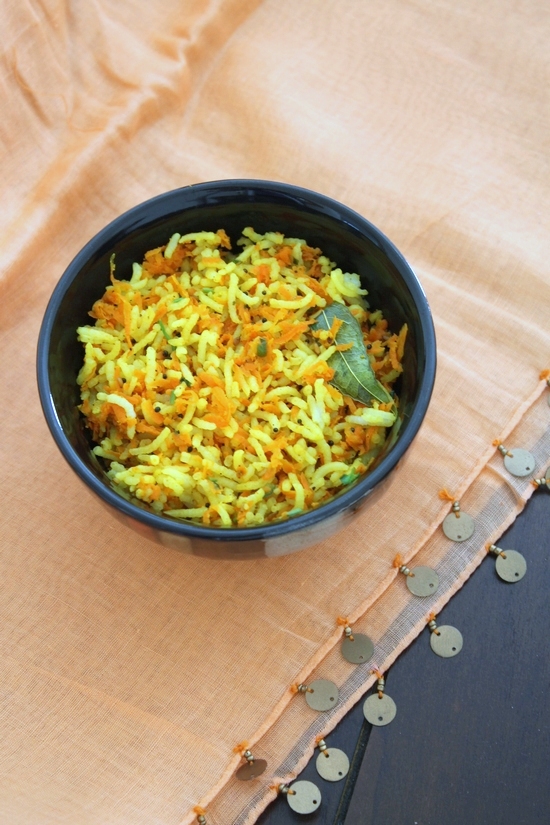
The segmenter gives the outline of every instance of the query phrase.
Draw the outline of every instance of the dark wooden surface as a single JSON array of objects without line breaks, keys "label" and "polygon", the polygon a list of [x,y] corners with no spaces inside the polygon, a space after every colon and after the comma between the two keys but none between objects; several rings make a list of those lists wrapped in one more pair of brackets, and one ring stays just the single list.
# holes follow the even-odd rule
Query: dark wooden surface
[{"label": "dark wooden surface", "polygon": [[528,566],[525,578],[509,586],[496,577],[494,557],[489,557],[439,615],[438,624],[451,624],[460,629],[464,638],[464,649],[453,659],[441,659],[430,650],[428,629],[409,647],[387,673],[386,692],[397,702],[397,718],[387,727],[373,728],[363,720],[362,700],[327,738],[328,745],[344,749],[353,763],[347,782],[329,783],[319,778],[312,759],[300,777],[313,780],[321,790],[323,802],[317,813],[304,817],[293,813],[281,796],[260,816],[259,825],[287,825],[304,821],[318,825],[497,825],[550,825],[550,493],[544,489],[536,491],[526,508],[498,545],[524,553]]}]

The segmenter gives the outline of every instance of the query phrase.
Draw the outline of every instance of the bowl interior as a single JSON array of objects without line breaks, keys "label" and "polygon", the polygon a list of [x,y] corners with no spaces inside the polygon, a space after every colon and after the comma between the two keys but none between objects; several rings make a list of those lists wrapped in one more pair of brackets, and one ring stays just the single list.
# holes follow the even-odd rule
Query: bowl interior
[{"label": "bowl interior", "polygon": [[[116,253],[116,273],[118,278],[131,278],[132,262],[141,261],[146,250],[165,244],[172,233],[225,229],[235,245],[244,227],[251,225],[257,232],[280,231],[288,236],[304,238],[310,245],[318,247],[343,270],[359,273],[371,307],[382,310],[392,330],[397,332],[405,322],[409,330],[403,365],[404,371],[396,388],[400,397],[400,421],[389,441],[386,453],[404,439],[408,442],[417,430],[429,398],[433,374],[426,385],[426,362],[431,359],[432,374],[436,356],[430,314],[421,289],[404,259],[378,230],[351,210],[314,193],[279,184],[222,181],[215,184],[204,184],[175,191],[146,202],[117,219],[94,238],[72,262],[58,285],[48,308],[41,337],[48,348],[47,367],[51,397],[56,417],[70,446],[78,457],[104,486],[111,486],[100,462],[92,453],[89,433],[77,408],[80,400],[76,379],[83,360],[83,348],[76,338],[76,328],[90,321],[88,313],[94,302],[102,296],[109,281],[109,257]],[[424,397],[421,411],[416,410],[421,391]],[[148,510],[147,506],[134,501],[137,507]]]}]

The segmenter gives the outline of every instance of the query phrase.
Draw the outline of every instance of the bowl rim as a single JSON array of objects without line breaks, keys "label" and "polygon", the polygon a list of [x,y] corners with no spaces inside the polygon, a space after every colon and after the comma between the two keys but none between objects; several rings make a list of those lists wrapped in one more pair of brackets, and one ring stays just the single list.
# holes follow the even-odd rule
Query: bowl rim
[{"label": "bowl rim", "polygon": [[[426,295],[412,267],[389,238],[377,227],[356,211],[328,196],[296,185],[270,180],[238,178],[201,182],[167,191],[135,205],[108,223],[88,241],[69,263],[52,292],[44,314],[38,338],[36,367],[39,396],[44,416],[58,449],[79,478],[106,503],[130,518],[141,522],[154,530],[207,541],[251,541],[277,537],[305,529],[349,509],[367,496],[394,468],[412,443],[424,419],[434,386],[436,369],[436,339],[432,315]],[[185,207],[186,194],[207,196],[224,192],[229,196],[248,189],[257,196],[264,192],[281,195],[281,199],[312,207],[315,213],[321,205],[334,218],[365,235],[380,248],[399,272],[411,295],[418,312],[424,348],[424,367],[415,406],[404,426],[397,442],[376,468],[354,484],[350,489],[337,494],[325,504],[296,516],[271,523],[246,527],[212,527],[179,520],[155,513],[125,499],[112,488],[102,483],[80,458],[66,437],[55,407],[51,390],[48,363],[52,332],[59,308],[69,287],[84,265],[104,248],[112,248],[120,237],[135,229],[142,220],[144,227],[164,217],[196,207],[196,203]]]}]

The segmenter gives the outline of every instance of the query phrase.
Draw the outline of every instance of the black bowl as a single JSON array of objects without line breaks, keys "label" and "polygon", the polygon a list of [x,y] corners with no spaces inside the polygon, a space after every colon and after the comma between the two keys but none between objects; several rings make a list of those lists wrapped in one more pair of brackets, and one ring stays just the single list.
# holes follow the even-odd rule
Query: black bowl
[{"label": "black bowl", "polygon": [[[48,304],[39,336],[37,358],[38,387],[45,418],[60,451],[82,481],[129,526],[154,541],[197,555],[219,558],[245,558],[283,555],[314,544],[344,528],[392,471],[410,445],[425,416],[435,379],[436,347],[433,324],[427,300],[415,274],[397,249],[376,227],[351,209],[321,194],[283,183],[251,180],[224,180],[193,185],[163,194],[129,210],[98,233],[72,261],[58,283]],[[224,228],[233,239],[249,224],[258,232],[280,231],[292,237],[303,237],[345,270],[359,273],[372,307],[382,309],[392,329],[397,330],[406,322],[409,328],[399,392],[399,416],[376,468],[320,508],[280,522],[247,528],[213,528],[158,515],[144,504],[126,499],[114,490],[99,459],[93,454],[89,433],[77,408],[80,400],[76,378],[83,359],[83,346],[77,342],[76,328],[90,321],[87,313],[109,283],[109,257],[115,251],[118,272],[130,272],[133,261],[141,261],[145,251],[165,243],[172,234]]]}]

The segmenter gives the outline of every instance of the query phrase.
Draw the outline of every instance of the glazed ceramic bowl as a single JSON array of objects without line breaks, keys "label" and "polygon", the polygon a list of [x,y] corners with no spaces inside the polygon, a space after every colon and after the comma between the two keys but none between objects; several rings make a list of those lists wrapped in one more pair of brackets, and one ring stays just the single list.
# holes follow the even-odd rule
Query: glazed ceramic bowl
[{"label": "glazed ceramic bowl", "polygon": [[[218,558],[246,558],[283,555],[310,546],[345,528],[361,508],[373,500],[410,446],[426,414],[435,377],[436,347],[433,324],[427,300],[414,272],[393,244],[370,222],[347,207],[323,195],[284,183],[250,180],[225,180],[194,185],[166,193],[130,209],[99,232],[74,258],[56,286],[46,310],[38,342],[37,367],[39,393],[46,421],[62,454],[84,484],[106,504],[110,511],[139,533],[156,542],[196,555]],[[381,308],[392,329],[397,330],[406,322],[409,328],[402,375],[396,388],[400,399],[398,420],[374,469],[319,508],[287,520],[246,528],[214,528],[159,515],[137,500],[126,500],[112,487],[100,459],[93,454],[89,433],[77,408],[80,400],[76,379],[84,354],[75,334],[78,326],[89,322],[88,312],[109,283],[109,257],[115,252],[118,272],[131,271],[132,262],[142,260],[145,251],[165,243],[172,233],[223,229],[236,238],[247,224],[259,232],[280,231],[292,237],[302,237],[345,270],[359,273],[372,307]]]}]

